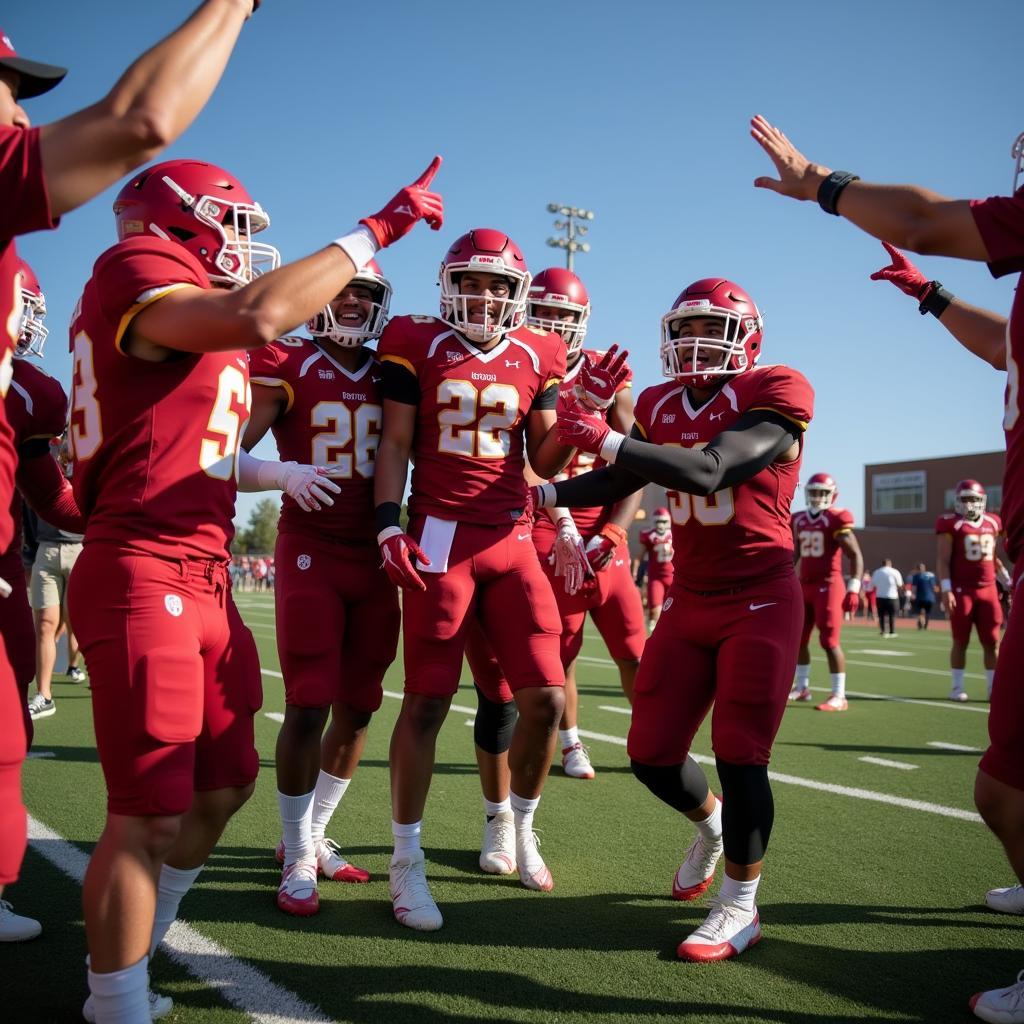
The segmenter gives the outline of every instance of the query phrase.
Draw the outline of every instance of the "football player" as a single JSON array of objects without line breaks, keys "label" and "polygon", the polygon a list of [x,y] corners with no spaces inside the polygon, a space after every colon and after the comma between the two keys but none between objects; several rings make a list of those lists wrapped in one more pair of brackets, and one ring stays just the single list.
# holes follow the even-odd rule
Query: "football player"
[{"label": "football player", "polygon": [[937,565],[943,608],[950,620],[952,636],[950,660],[952,684],[949,700],[961,702],[969,700],[964,685],[966,654],[972,630],[976,629],[983,652],[987,686],[987,699],[991,700],[1003,615],[996,582],[997,574],[1008,581],[1008,572],[995,554],[997,541],[1003,531],[998,515],[986,511],[987,497],[984,487],[976,480],[966,479],[958,482],[954,491],[954,512],[941,514],[936,521],[937,547]]},{"label": "football player", "polygon": [[[277,851],[284,868],[276,904],[286,912],[306,916],[318,910],[317,876],[348,882],[367,882],[370,874],[346,861],[325,831],[357,768],[370,720],[383,699],[382,680],[396,653],[400,619],[397,590],[383,571],[375,539],[373,495],[374,462],[382,424],[381,367],[368,343],[378,338],[387,320],[392,288],[372,260],[306,326],[313,338],[287,337],[249,355],[254,404],[242,443],[247,451],[271,428],[281,457],[325,467],[342,488],[333,505],[314,517],[303,512],[290,497],[284,497],[275,552],[277,644],[285,684],[286,712],[277,743],[276,766],[283,839]],[[320,745],[329,711],[332,723]]]},{"label": "football player", "polygon": [[[659,798],[694,822],[699,832],[673,882],[673,897],[691,901],[710,888],[724,847],[726,876],[705,922],[677,947],[680,958],[703,961],[733,957],[761,938],[756,893],[774,814],[767,764],[784,712],[799,648],[802,598],[795,574],[789,507],[798,477],[804,431],[812,416],[813,392],[804,377],[786,366],[756,367],[762,344],[762,319],[750,295],[732,281],[710,277],[687,286],[662,320],[661,365],[670,382],[644,390],[637,402],[635,426],[628,438],[585,412],[568,412],[558,419],[562,441],[601,456],[609,465],[577,479],[539,487],[538,506],[604,504],[653,483],[668,490],[676,561],[674,582],[658,626],[649,640],[636,681],[627,748],[635,775]],[[721,803],[710,790],[704,773],[689,753],[694,735],[712,705],[712,741],[722,792]]]},{"label": "football player", "polygon": [[[136,167],[153,158],[184,131],[208,100],[227,62],[242,26],[260,0],[206,0],[184,25],[137,59],[102,100],[54,123],[33,129],[19,101],[43,94],[61,83],[67,70],[19,57],[9,37],[0,30],[0,189],[4,197],[0,219],[0,322],[7,326],[0,334],[0,399],[6,394],[12,371],[11,360],[18,339],[23,298],[18,279],[19,265],[14,238],[32,231],[56,228],[60,216],[82,205]],[[0,890],[17,879],[26,843],[26,816],[20,793],[20,767],[26,752],[26,736],[18,723],[24,715],[8,659],[0,654]],[[8,512],[13,497],[15,453],[11,432],[0,401],[0,551],[8,548],[14,536],[14,524]],[[0,901],[0,928],[9,908]]]},{"label": "football player", "polygon": [[[1024,191],[1020,189],[1024,157],[1024,132],[1016,138],[1011,153],[1015,163],[1012,195],[976,200],[953,200],[914,185],[882,185],[861,181],[856,174],[810,162],[779,129],[759,115],[752,120],[752,136],[773,162],[779,178],[758,177],[753,184],[801,201],[817,201],[827,213],[843,217],[874,237],[913,251],[985,262],[995,277],[1024,272]],[[993,686],[989,726],[990,744],[981,761],[973,795],[980,814],[1002,843],[1019,882],[1024,882],[1024,761],[1019,754],[1024,744],[1024,691],[1017,683],[1024,658],[1024,615],[1014,605],[1003,640]],[[1008,447],[1001,509],[1009,558],[1018,565],[1024,543],[1024,419],[1021,415],[1019,367],[1024,355],[1024,290],[1018,284],[1008,324],[1002,337],[993,327],[994,316],[957,303],[940,288],[929,288],[919,297],[921,311],[938,316],[963,345],[994,366],[1008,371],[1003,424]],[[1013,985],[977,994],[970,1001],[975,1014],[983,1019],[1013,1024],[1024,1022],[1024,978]]]},{"label": "football player", "polygon": [[92,1013],[98,1021],[147,1019],[147,963],[231,815],[249,798],[258,770],[252,720],[263,699],[256,646],[230,598],[227,569],[236,489],[283,489],[301,506],[314,509],[330,503],[339,487],[311,466],[257,460],[237,447],[251,404],[245,349],[270,344],[322,309],[375,254],[424,219],[441,226],[442,198],[426,189],[441,159],[437,157],[424,175],[355,229],[313,254],[281,268],[276,248],[252,239],[270,220],[237,179],[213,164],[173,159],[131,177],[114,200],[119,242],[98,258],[71,325],[74,359],[71,423],[74,493],[87,520],[84,548],[69,583],[69,607],[90,671],[97,746],[109,791],[107,822],[90,861],[83,887]]},{"label": "football player", "polygon": [[[845,695],[845,657],[840,646],[843,613],[853,615],[859,607],[863,557],[853,530],[854,521],[851,511],[834,506],[839,492],[832,476],[818,472],[810,478],[805,488],[806,509],[793,517],[804,609],[804,622],[794,684],[789,696],[790,701],[811,701],[809,643],[812,630],[817,625],[820,645],[825,652],[830,674],[831,696],[816,709],[829,712],[848,710]],[[842,573],[842,558],[845,553],[850,565],[850,574],[844,585]]]},{"label": "football player", "polygon": [[[552,876],[539,853],[532,827],[564,707],[558,607],[534,546],[524,471],[526,454],[535,473],[547,478],[561,471],[573,452],[557,438],[555,405],[567,362],[563,338],[525,325],[531,275],[517,245],[499,230],[475,229],[457,239],[445,255],[440,268],[441,316],[393,317],[377,346],[384,368],[384,423],[375,476],[378,536],[388,574],[403,590],[404,700],[391,741],[392,827],[395,845],[389,876],[395,917],[409,928],[439,929],[444,921],[428,888],[419,834],[433,767],[435,739],[458,686],[467,630],[478,616],[514,694],[519,716],[508,750],[518,872],[522,883],[530,889],[551,890]],[[398,525],[409,461],[413,464],[408,533]]]},{"label": "football player", "polygon": [[643,531],[639,534],[639,542],[646,550],[648,555],[647,582],[647,607],[649,632],[653,630],[660,617],[665,596],[670,588],[674,577],[674,551],[672,543],[671,518],[668,508],[660,507],[655,509],[652,517],[653,525],[651,529]]}]

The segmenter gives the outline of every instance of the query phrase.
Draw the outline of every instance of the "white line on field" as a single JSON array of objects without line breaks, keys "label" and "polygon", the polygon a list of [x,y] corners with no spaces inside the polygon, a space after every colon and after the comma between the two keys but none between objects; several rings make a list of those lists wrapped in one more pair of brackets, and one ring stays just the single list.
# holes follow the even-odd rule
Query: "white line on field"
[{"label": "white line on field", "polygon": [[[821,782],[787,774],[769,771],[769,777],[772,781],[826,793],[890,805],[956,819],[981,823],[981,818],[977,813],[937,804],[856,788]],[[626,747],[626,741],[623,737],[580,729],[578,734],[584,738],[605,742],[622,747]],[[699,764],[714,764],[714,758],[698,754],[690,754]],[[451,710],[475,715],[476,709],[461,705],[451,704]],[[400,692],[384,690],[384,696],[400,700],[404,697]],[[263,674],[280,677],[281,673],[263,669]],[[624,709],[617,709],[625,713]]]},{"label": "white line on field", "polygon": [[965,745],[938,741],[929,741],[927,745],[938,749],[968,753],[982,753],[981,749]]},{"label": "white line on field", "polygon": [[889,649],[868,649],[860,649],[852,650],[851,653],[873,655],[885,657],[913,657],[912,652],[900,651]]},{"label": "white line on field", "polygon": [[267,718],[279,723],[284,723],[284,714],[279,712],[265,712],[264,714]]},{"label": "white line on field", "polygon": [[952,709],[969,712],[988,714],[989,710],[987,705],[982,707],[947,701],[935,701],[917,698],[908,698],[855,691],[847,689],[845,693],[849,696],[870,700],[884,701],[940,708],[948,710]]},{"label": "white line on field", "polygon": [[919,767],[918,765],[871,756],[862,756],[857,759],[865,763],[902,770],[915,770]]},{"label": "white line on field", "polygon": [[[185,968],[194,978],[216,990],[221,998],[244,1013],[257,1024],[330,1024],[330,1020],[320,1010],[274,982],[263,972],[236,958],[224,947],[201,934],[188,924],[179,920],[172,925],[160,947],[171,959]],[[78,884],[82,883],[89,858],[86,853],[30,815],[28,821],[30,843],[33,849]]]},{"label": "white line on field", "polygon": [[633,709],[629,708],[624,708],[616,706],[606,705],[599,705],[600,710],[627,715],[631,715]]}]

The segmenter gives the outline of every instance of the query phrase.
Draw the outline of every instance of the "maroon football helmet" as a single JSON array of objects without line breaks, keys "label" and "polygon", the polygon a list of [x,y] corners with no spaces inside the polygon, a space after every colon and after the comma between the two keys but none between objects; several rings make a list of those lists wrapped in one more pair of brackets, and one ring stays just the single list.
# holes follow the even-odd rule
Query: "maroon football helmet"
[{"label": "maroon football helmet", "polygon": [[808,510],[815,515],[832,507],[838,496],[837,486],[833,478],[827,473],[817,473],[810,477],[805,487],[805,499]]},{"label": "maroon football helmet", "polygon": [[44,344],[48,334],[48,330],[43,321],[46,315],[46,303],[40,284],[32,268],[24,259],[20,259],[19,269],[22,310],[18,341],[13,355],[19,358],[29,356],[42,357]]},{"label": "maroon football helmet", "polygon": [[311,336],[328,338],[343,347],[358,347],[368,341],[379,337],[388,321],[392,289],[390,283],[384,276],[376,260],[372,259],[352,277],[349,285],[364,285],[374,294],[370,312],[363,324],[355,326],[339,322],[330,303],[307,322],[306,326]]},{"label": "maroon football helmet", "polygon": [[[745,372],[755,365],[761,353],[763,320],[752,299],[743,289],[729,280],[718,278],[706,278],[689,285],[676,299],[671,310],[662,319],[661,359],[664,375],[700,387],[717,383],[722,377]],[[688,318],[719,318],[723,320],[723,338],[681,336],[681,327]]]},{"label": "maroon football helmet", "polygon": [[655,530],[660,533],[664,533],[671,525],[671,517],[669,511],[666,507],[659,507],[654,510],[652,518]]},{"label": "maroon football helmet", "polygon": [[[524,320],[531,277],[520,249],[506,234],[493,229],[482,228],[470,231],[455,241],[444,257],[439,272],[441,320],[471,340],[485,344],[521,326]],[[465,273],[498,274],[509,281],[509,294],[507,298],[491,298],[489,303],[498,310],[495,314],[485,313],[483,323],[470,320],[469,304],[478,304],[482,296],[461,292],[461,279]]]},{"label": "maroon football helmet", "polygon": [[[122,189],[114,203],[119,240],[147,233],[178,242],[199,259],[213,282],[240,286],[280,265],[280,253],[270,244],[253,242],[251,236],[269,226],[270,218],[236,178],[216,165],[190,160],[170,160],[145,169],[134,176]],[[233,229],[230,238],[225,226]]]},{"label": "maroon football helmet", "polygon": [[[582,348],[587,330],[587,324],[591,309],[588,294],[581,280],[572,272],[564,268],[554,268],[544,269],[533,278],[529,293],[527,322],[534,327],[561,335],[566,344],[567,354],[571,356],[579,352]],[[550,307],[571,311],[575,316],[575,321],[569,322],[539,317],[535,311],[541,307]]]},{"label": "maroon football helmet", "polygon": [[954,505],[955,511],[969,521],[979,521],[986,510],[987,496],[984,487],[975,479],[964,479],[957,483],[954,493]]}]

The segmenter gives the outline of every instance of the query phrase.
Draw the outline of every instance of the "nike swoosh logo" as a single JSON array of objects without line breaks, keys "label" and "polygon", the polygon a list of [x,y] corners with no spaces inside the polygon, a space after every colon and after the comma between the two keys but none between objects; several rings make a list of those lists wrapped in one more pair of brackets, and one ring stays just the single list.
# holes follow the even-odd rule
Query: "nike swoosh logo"
[{"label": "nike swoosh logo", "polygon": [[751,603],[749,605],[749,611],[756,611],[766,607],[772,606],[777,604],[777,602],[768,602],[766,603],[757,604]]},{"label": "nike swoosh logo", "polygon": [[517,534],[517,541],[521,541],[529,539],[531,535],[528,533],[524,534]]},{"label": "nike swoosh logo", "polygon": [[827,587],[821,587],[823,588],[819,588],[819,592],[824,593],[825,593],[830,589]]}]

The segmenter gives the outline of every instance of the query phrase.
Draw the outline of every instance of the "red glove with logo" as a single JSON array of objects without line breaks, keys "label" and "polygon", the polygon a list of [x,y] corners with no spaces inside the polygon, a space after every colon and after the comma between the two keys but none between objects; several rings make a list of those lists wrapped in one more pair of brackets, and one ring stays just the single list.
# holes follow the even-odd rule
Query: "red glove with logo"
[{"label": "red glove with logo", "polygon": [[614,401],[615,395],[624,380],[628,379],[630,371],[625,362],[629,352],[625,349],[619,354],[617,346],[613,344],[596,366],[591,366],[588,360],[585,356],[574,386],[574,395],[583,407],[592,411],[602,411],[608,409]]},{"label": "red glove with logo", "polygon": [[881,242],[891,258],[892,263],[870,275],[870,280],[884,280],[890,282],[905,294],[915,298],[920,302],[924,300],[931,289],[932,284],[910,260],[899,250],[888,242]]},{"label": "red glove with logo", "polygon": [[624,529],[613,523],[606,523],[599,533],[590,539],[586,546],[587,557],[591,567],[595,572],[604,570],[610,564],[616,548],[626,542],[627,534]]},{"label": "red glove with logo", "polygon": [[426,586],[416,570],[410,558],[410,554],[424,565],[430,565],[430,560],[422,551],[413,539],[396,526],[390,526],[378,534],[378,541],[383,559],[383,567],[392,583],[404,589],[426,590]]},{"label": "red glove with logo", "polygon": [[853,615],[859,610],[860,604],[860,593],[847,592],[844,596],[842,606],[844,612]]},{"label": "red glove with logo", "polygon": [[430,165],[416,181],[399,191],[381,211],[360,221],[367,226],[376,239],[378,246],[382,249],[392,244],[410,231],[420,219],[424,219],[433,230],[439,230],[443,223],[444,211],[442,195],[427,190],[442,162],[441,156],[435,156]]},{"label": "red glove with logo", "polygon": [[559,412],[559,417],[557,421],[558,439],[561,444],[570,446],[595,455],[600,455],[602,447],[611,429],[602,414],[594,414],[578,408],[568,408]]}]

